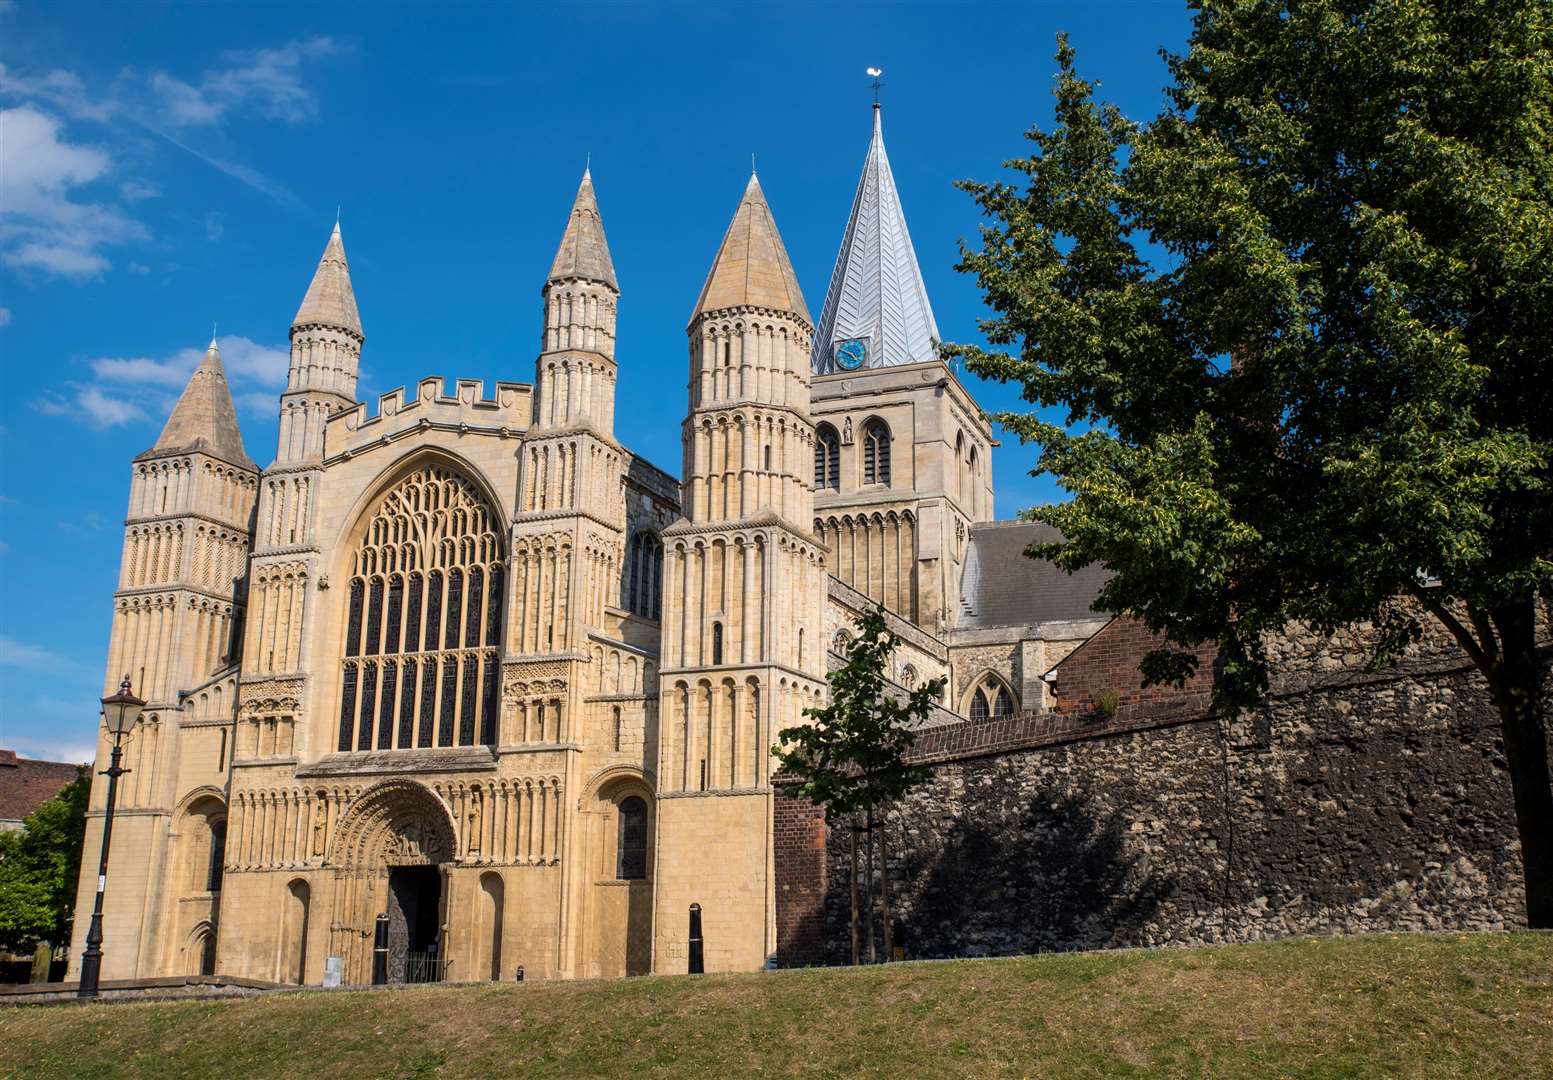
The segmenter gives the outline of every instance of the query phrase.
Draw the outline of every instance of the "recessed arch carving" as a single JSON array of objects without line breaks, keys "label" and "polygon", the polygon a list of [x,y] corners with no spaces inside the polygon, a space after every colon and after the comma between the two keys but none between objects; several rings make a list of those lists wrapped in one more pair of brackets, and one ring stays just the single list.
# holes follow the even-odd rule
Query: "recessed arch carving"
[{"label": "recessed arch carving", "polygon": [[456,849],[454,823],[447,805],[432,790],[415,781],[394,779],[382,782],[363,793],[344,814],[336,828],[325,864],[346,871],[374,871],[390,865],[434,865],[454,860]]}]

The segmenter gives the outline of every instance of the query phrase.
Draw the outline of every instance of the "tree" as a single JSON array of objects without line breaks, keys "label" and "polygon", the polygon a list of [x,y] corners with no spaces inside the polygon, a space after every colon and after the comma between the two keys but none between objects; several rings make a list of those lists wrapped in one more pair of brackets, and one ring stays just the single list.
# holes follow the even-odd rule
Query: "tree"
[{"label": "tree", "polygon": [[[872,860],[875,809],[899,799],[930,776],[928,767],[906,763],[905,756],[916,739],[911,726],[929,717],[946,680],[931,680],[903,695],[887,686],[887,661],[900,642],[889,630],[882,605],[859,615],[856,634],[847,645],[845,664],[830,675],[831,701],[826,707],[804,710],[811,723],[782,730],[772,753],[799,782],[795,791],[823,809],[829,825],[848,820],[851,827],[851,916],[853,965],[859,962],[858,814],[864,817],[870,865]],[[887,854],[881,842],[882,915],[886,959],[892,950]],[[871,919],[869,937],[871,951],[873,938]]]},{"label": "tree", "polygon": [[1168,107],[1148,125],[1131,124],[1075,74],[1073,50],[1059,38],[1055,128],[1028,132],[1035,154],[1006,164],[1024,175],[1021,185],[963,183],[987,215],[979,251],[962,244],[961,270],[976,275],[996,316],[981,324],[991,347],[949,346],[978,375],[1021,384],[1026,402],[1066,409],[1066,424],[1019,413],[997,419],[1039,450],[1036,471],[1054,474],[1073,499],[1027,512],[1067,538],[1035,552],[1070,570],[1099,561],[1114,571],[1096,606],[1136,616],[1166,641],[1143,660],[1145,682],[1179,682],[1195,669],[1190,647],[1216,641],[1222,649],[1214,701],[1224,709],[1251,704],[1268,688],[1263,635],[1297,619],[1324,633],[1370,621],[1379,631],[1378,661],[1398,653],[1432,617],[1447,629],[1482,673],[1499,714],[1522,850],[1530,925],[1553,927],[1553,811],[1537,631],[1538,609],[1553,593],[1553,216],[1553,21],[1547,0],[1198,0],[1186,54],[1169,57]]},{"label": "tree", "polygon": [[0,950],[29,953],[40,940],[58,945],[68,933],[72,917],[84,837],[90,779],[83,774],[26,817],[22,832],[0,833]]}]

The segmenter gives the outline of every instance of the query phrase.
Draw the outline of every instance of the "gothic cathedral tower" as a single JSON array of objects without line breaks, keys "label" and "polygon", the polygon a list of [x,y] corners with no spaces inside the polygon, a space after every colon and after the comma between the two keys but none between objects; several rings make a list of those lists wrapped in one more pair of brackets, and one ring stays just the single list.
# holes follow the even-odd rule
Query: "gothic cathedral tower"
[{"label": "gothic cathedral tower", "polygon": [[[215,904],[203,875],[194,883],[183,867],[173,866],[168,825],[179,811],[180,792],[191,782],[215,788],[225,783],[230,758],[237,650],[244,610],[246,563],[251,544],[258,469],[246,454],[216,341],[212,340],[153,447],[134,460],[118,592],[115,596],[105,689],[112,693],[125,675],[148,705],[124,743],[127,774],[119,787],[114,849],[117,888],[107,891],[103,977],[125,977],[171,963],[175,937],[188,933],[190,920],[215,920]],[[94,779],[85,850],[98,851],[107,782],[98,774]],[[96,876],[83,872],[77,911],[91,909]],[[72,963],[77,963],[89,920],[77,919]],[[98,761],[107,762],[108,737],[99,730]]]},{"label": "gothic cathedral tower", "polygon": [[810,418],[809,355],[813,328],[792,267],[757,178],[752,175],[710,270],[689,325],[689,414],[683,425],[683,518],[665,530],[663,617],[653,971],[685,972],[699,930],[706,971],[758,969],[775,950],[770,749],[781,729],[801,722],[802,709],[819,703],[825,690],[824,646],[815,633],[823,624],[825,550],[811,534],[814,428]]}]

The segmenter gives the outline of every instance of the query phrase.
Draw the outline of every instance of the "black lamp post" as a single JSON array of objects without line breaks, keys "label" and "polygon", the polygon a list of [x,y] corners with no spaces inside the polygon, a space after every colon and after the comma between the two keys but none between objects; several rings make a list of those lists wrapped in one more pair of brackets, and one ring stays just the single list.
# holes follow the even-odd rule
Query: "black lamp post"
[{"label": "black lamp post", "polygon": [[132,694],[130,678],[125,675],[118,693],[102,700],[102,714],[113,741],[110,767],[103,774],[109,777],[95,903],[81,964],[78,997],[97,997],[102,957],[102,913],[117,783],[118,777],[129,771],[120,767],[122,739],[133,727],[146,703]]}]

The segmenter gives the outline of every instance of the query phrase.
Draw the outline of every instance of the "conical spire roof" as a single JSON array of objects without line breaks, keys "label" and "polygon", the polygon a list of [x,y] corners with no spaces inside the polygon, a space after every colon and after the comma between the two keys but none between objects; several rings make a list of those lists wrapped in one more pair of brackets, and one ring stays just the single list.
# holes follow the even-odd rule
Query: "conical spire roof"
[{"label": "conical spire roof", "polygon": [[834,370],[834,346],[851,339],[866,339],[868,368],[933,360],[938,331],[885,150],[878,104],[874,106],[872,137],[813,343],[812,370],[819,375]]},{"label": "conical spire roof", "polygon": [[591,177],[591,170],[585,170],[567,224],[548,277],[550,282],[576,278],[604,283],[618,292],[618,286]]},{"label": "conical spire roof", "polygon": [[722,242],[699,297],[692,317],[710,311],[743,306],[758,307],[795,313],[807,323],[811,321],[794,271],[757,177],[752,173],[739,205]]},{"label": "conical spire roof", "polygon": [[315,325],[344,329],[360,337],[364,336],[353,290],[339,223],[337,221],[293,323],[293,327]]},{"label": "conical spire roof", "polygon": [[178,453],[201,452],[247,469],[257,468],[245,451],[232,397],[228,385],[216,340],[213,338],[175,405],[156,443],[144,456]]}]

